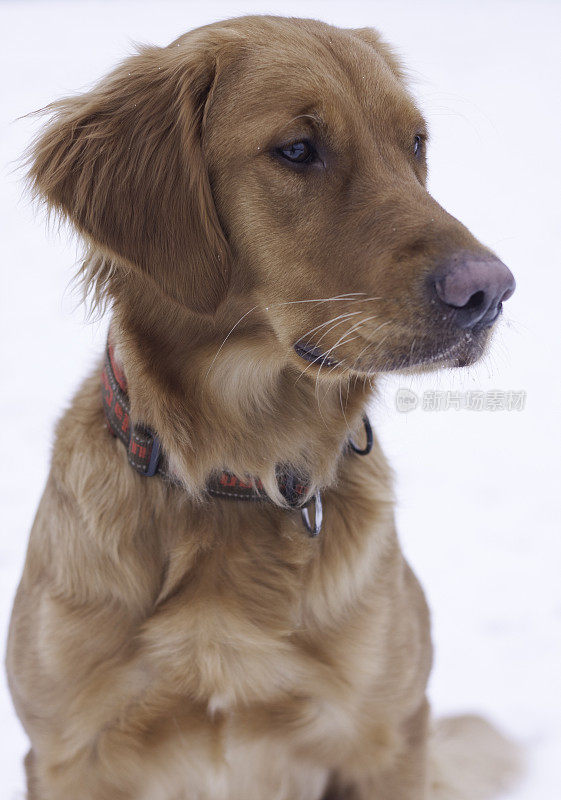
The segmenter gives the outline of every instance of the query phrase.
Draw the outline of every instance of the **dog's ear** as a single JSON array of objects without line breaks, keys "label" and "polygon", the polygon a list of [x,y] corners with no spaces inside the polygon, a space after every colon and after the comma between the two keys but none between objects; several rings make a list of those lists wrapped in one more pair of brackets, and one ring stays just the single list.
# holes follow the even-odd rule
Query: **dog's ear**
[{"label": "dog's ear", "polygon": [[47,201],[48,205],[66,216],[90,242],[115,264],[140,270],[176,301],[200,312],[212,313],[225,295],[228,283],[228,248],[215,208],[202,149],[202,139],[206,109],[216,77],[216,58],[206,41],[188,35],[167,48],[145,47],[126,61],[88,93],[53,104],[48,110],[55,113],[31,150],[29,176],[35,193]]}]

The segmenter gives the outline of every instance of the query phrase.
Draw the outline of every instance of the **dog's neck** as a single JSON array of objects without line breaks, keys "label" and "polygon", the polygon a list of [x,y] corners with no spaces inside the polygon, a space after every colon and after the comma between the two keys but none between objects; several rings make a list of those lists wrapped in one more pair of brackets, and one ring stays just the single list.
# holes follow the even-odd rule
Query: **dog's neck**
[{"label": "dog's neck", "polygon": [[142,314],[123,311],[116,307],[110,330],[116,358],[126,377],[133,421],[143,421],[157,432],[167,457],[170,469],[193,495],[201,496],[210,474],[226,469],[241,478],[248,476],[259,477],[269,497],[282,503],[277,484],[277,466],[282,465],[305,477],[311,489],[323,488],[336,482],[338,464],[350,435],[360,439],[362,413],[372,391],[368,381],[340,381],[332,377],[318,381],[316,368],[297,370],[289,358],[283,359],[281,346],[271,340],[270,331],[261,330],[259,321],[227,335],[232,326],[218,330],[215,322],[180,313],[173,309],[166,320],[152,320],[148,309]]}]

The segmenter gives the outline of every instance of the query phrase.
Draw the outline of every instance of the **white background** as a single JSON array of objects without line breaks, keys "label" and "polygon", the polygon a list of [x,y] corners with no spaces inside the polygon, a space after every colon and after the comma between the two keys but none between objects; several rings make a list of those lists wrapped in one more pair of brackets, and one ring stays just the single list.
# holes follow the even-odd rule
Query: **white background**
[{"label": "white background", "polygon": [[[559,362],[561,283],[560,273],[561,113],[559,106],[561,5],[551,2],[305,2],[254,3],[118,2],[0,2],[1,116],[1,345],[2,373],[0,468],[0,638],[4,641],[11,601],[22,569],[27,536],[47,474],[53,425],[103,346],[106,322],[86,323],[76,295],[69,287],[78,253],[65,234],[49,233],[42,219],[33,213],[14,163],[29,141],[37,121],[17,118],[65,94],[86,88],[132,50],[132,42],[166,43],[188,29],[220,18],[251,12],[313,16],[344,26],[377,26],[406,60],[430,125],[430,189],[437,199],[501,256],[515,274],[519,288],[508,306],[490,358],[474,369],[418,379],[388,379],[371,416],[396,471],[397,515],[402,544],[425,588],[432,608],[436,659],[429,692],[437,714],[467,710],[485,713],[528,747],[529,769],[525,782],[509,796],[514,800],[552,800],[560,796],[561,702],[560,393]],[[416,390],[526,390],[524,411],[456,411],[396,413],[394,399],[400,385]],[[2,676],[0,683],[0,798],[23,797],[22,757],[27,742],[13,711]]]}]

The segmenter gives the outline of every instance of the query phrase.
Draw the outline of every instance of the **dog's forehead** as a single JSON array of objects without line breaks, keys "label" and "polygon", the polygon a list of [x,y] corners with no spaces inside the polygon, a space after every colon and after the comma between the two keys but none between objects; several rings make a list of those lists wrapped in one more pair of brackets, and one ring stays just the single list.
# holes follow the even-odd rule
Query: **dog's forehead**
[{"label": "dog's forehead", "polygon": [[222,91],[218,91],[220,111],[231,121],[238,118],[247,135],[262,128],[277,129],[300,115],[314,113],[327,125],[332,133],[348,134],[350,128],[360,123],[390,129],[400,128],[411,129],[422,125],[422,117],[405,85],[381,52],[349,31],[323,26],[316,29],[295,24],[291,29],[291,36],[274,34],[274,30],[267,39],[250,37],[244,41],[237,62],[222,79]]}]

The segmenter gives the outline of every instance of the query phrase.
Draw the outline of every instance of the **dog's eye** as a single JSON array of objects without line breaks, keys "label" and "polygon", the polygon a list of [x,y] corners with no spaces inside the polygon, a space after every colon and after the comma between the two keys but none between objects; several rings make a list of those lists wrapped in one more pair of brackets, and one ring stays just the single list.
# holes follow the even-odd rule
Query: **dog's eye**
[{"label": "dog's eye", "polygon": [[423,146],[423,136],[417,133],[414,137],[414,146],[413,148],[414,154],[417,158],[421,154]]},{"label": "dog's eye", "polygon": [[316,151],[312,143],[307,140],[299,140],[280,147],[276,149],[279,156],[288,161],[295,164],[305,164],[310,163],[316,159],[317,155]]}]

